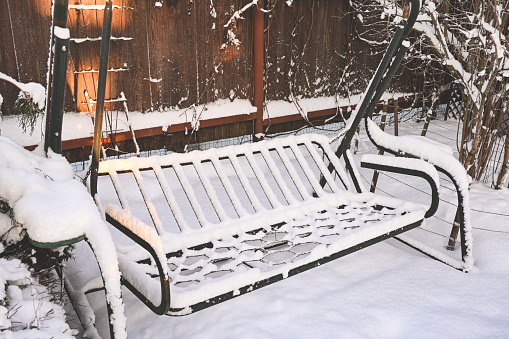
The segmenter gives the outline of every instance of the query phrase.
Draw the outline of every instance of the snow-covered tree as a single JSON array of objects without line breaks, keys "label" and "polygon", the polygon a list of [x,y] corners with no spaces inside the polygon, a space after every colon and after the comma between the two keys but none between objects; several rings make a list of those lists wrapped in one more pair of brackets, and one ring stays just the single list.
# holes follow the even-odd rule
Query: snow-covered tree
[{"label": "snow-covered tree", "polygon": [[[493,155],[494,146],[501,138],[506,137],[504,166],[499,169],[499,175],[494,178],[497,187],[501,187],[507,178],[509,155],[509,141],[507,123],[509,116],[509,107],[506,97],[509,86],[509,49],[508,42],[509,0],[476,0],[472,1],[450,0],[423,0],[423,8],[414,28],[416,32],[407,62],[407,67],[418,69],[422,72],[425,81],[422,90],[430,96],[430,100],[438,103],[438,94],[455,85],[462,91],[462,129],[458,136],[458,148],[460,152],[460,159],[471,176],[479,180],[489,175],[488,161]],[[394,26],[400,23],[404,14],[405,2],[394,0],[351,0],[350,5],[360,16],[377,15],[387,23],[387,29],[379,31],[378,41],[386,41]]]}]

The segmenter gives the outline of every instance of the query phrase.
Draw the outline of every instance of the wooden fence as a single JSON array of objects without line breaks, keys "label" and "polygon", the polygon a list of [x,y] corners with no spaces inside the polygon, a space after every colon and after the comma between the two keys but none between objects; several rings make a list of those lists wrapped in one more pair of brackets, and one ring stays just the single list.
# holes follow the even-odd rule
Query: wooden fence
[{"label": "wooden fence", "polygon": [[[112,37],[106,97],[108,101],[106,108],[111,110],[120,108],[115,100],[124,92],[130,110],[142,112],[207,103],[222,98],[253,100],[254,93],[253,40],[255,30],[253,20],[255,7],[245,11],[240,19],[225,27],[235,11],[243,7],[249,1],[243,0],[186,1],[178,0],[114,0]],[[313,97],[363,90],[381,55],[381,51],[355,38],[354,30],[363,30],[355,13],[349,13],[348,0],[299,0],[288,6],[286,1],[267,1],[263,27],[264,37],[264,100],[287,100],[295,96]],[[0,71],[24,82],[34,81],[46,85],[51,15],[51,0],[2,0],[0,6]],[[68,23],[71,35],[65,111],[87,112],[96,96],[96,85],[98,77],[99,53],[104,0],[70,0]],[[0,93],[3,97],[2,113],[9,116],[18,91],[12,85],[0,82]],[[400,90],[410,92],[412,87],[412,76],[400,77],[396,83]],[[348,62],[350,68],[349,75],[357,79],[339,85],[339,79],[343,76]],[[223,128],[222,137],[228,137],[228,129]]]}]

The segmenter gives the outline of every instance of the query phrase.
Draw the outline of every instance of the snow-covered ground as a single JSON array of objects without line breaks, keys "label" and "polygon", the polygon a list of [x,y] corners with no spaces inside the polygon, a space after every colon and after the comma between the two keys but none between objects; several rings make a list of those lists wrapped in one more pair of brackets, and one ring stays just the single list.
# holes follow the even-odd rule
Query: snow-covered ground
[{"label": "snow-covered ground", "polygon": [[[25,338],[29,339],[72,338],[79,332],[76,330],[71,330],[69,326],[66,322],[64,308],[57,304],[51,300],[52,296],[46,287],[39,284],[37,280],[32,277],[30,272],[24,264],[18,259],[10,259],[0,258],[0,338]],[[4,249],[0,243],[0,254]]]},{"label": "snow-covered ground", "polygon": [[[509,337],[509,263],[506,258],[509,250],[509,189],[496,191],[481,183],[473,183],[471,190],[471,200],[474,240],[475,268],[466,274],[424,256],[392,239],[275,284],[184,317],[156,316],[127,290],[123,289],[128,335],[132,338],[325,338],[388,337],[392,338],[485,337]],[[450,182],[444,181],[441,190],[441,206],[436,216],[428,220],[425,227],[414,230],[409,234],[442,250],[446,244],[455,212],[455,195]],[[377,192],[416,201],[427,201],[427,195],[409,186],[426,191],[425,185],[417,180],[391,175],[397,181],[381,174]],[[432,122],[428,137],[455,148],[456,121]],[[107,335],[104,297],[101,291],[90,296],[91,303],[97,314],[100,334]],[[400,135],[419,134],[423,124],[410,123],[400,125]],[[359,144],[359,154],[375,151],[363,136]],[[81,260],[70,264],[79,271],[87,271],[90,264]],[[78,249],[78,257],[83,256],[87,249],[85,244]],[[363,176],[370,182],[372,172],[362,171]],[[453,254],[459,257],[459,248]]]}]

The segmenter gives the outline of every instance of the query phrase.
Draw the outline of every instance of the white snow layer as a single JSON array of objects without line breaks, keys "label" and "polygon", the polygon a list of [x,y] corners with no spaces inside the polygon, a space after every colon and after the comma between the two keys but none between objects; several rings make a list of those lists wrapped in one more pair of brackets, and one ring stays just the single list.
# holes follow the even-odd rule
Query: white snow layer
[{"label": "white snow layer", "polygon": [[[334,96],[328,97],[306,98],[298,98],[296,102],[281,100],[268,101],[264,110],[264,120],[291,115],[300,114],[299,107],[307,114],[308,112],[329,109],[339,107],[355,106],[360,102],[363,97],[363,94],[356,94],[358,95],[353,95],[349,98],[338,98]],[[384,93],[381,100],[386,100],[394,98],[409,97],[413,96],[413,94],[407,93]]]},{"label": "white snow layer", "polygon": [[457,184],[458,193],[462,196],[463,200],[465,227],[465,240],[468,245],[468,249],[465,261],[465,270],[470,271],[473,267],[473,261],[472,246],[473,242],[471,221],[470,214],[470,204],[469,191],[470,179],[462,165],[451,153],[447,148],[444,152],[444,147],[437,147],[436,142],[429,142],[427,138],[412,136],[393,136],[386,133],[379,128],[376,123],[369,119],[367,125],[369,132],[375,141],[381,146],[403,154],[409,154],[420,158],[430,163],[443,169],[453,177]]},{"label": "white snow layer", "polygon": [[[46,95],[45,88],[41,84],[33,82],[25,83],[20,82],[5,74],[0,71],[0,80],[4,80],[11,83],[16,86],[21,90],[29,95],[34,102],[42,110],[45,106]],[[2,131],[4,129],[2,125]]]},{"label": "white snow layer", "polygon": [[64,158],[59,155],[50,152],[50,158],[44,158],[29,152],[5,137],[0,137],[0,196],[13,208],[16,220],[25,226],[30,237],[39,242],[55,242],[65,239],[72,239],[83,235],[85,230],[90,223],[94,222],[94,215],[89,213],[91,206],[95,206],[90,196],[82,195],[85,187],[73,179],[72,169]]},{"label": "white snow layer", "polygon": [[[135,130],[157,127],[161,127],[165,132],[167,127],[174,125],[186,123],[190,123],[192,129],[199,129],[199,121],[242,115],[248,115],[256,111],[256,107],[252,106],[249,100],[236,99],[232,103],[229,99],[221,100],[212,103],[184,108],[168,108],[163,111],[157,111],[144,113],[133,111],[129,111],[129,122]],[[65,112],[63,120],[62,140],[70,140],[91,137],[93,136],[93,125],[88,113],[69,113]],[[41,134],[35,133],[31,136],[28,134],[23,134],[19,126],[19,122],[16,116],[3,117],[0,123],[1,134],[12,139],[17,143],[23,146],[38,145],[41,139]],[[119,124],[120,132],[129,131],[127,122],[126,125]],[[43,121],[43,117],[39,117],[36,123],[37,126],[42,126]]]},{"label": "white snow layer", "polygon": [[54,32],[55,36],[63,40],[66,40],[70,38],[70,30],[67,28],[60,27],[58,26],[54,26]]},{"label": "white snow layer", "polygon": [[[166,257],[163,249],[163,245],[160,238],[155,230],[142,222],[137,218],[126,212],[117,206],[110,204],[106,208],[106,212],[112,217],[126,227],[145,241],[155,250],[158,256],[159,261],[162,263],[166,262]],[[163,264],[163,271],[166,275],[167,271],[167,266]]]},{"label": "white snow layer", "polygon": [[[143,113],[129,110],[129,122],[124,125],[119,123],[120,132],[128,132],[129,123],[135,131],[148,128],[159,127],[165,130],[170,126],[185,123],[191,123],[191,129],[199,129],[200,121],[250,114],[256,112],[256,107],[252,106],[249,100],[236,99],[232,102],[228,99],[221,99],[212,103],[184,108],[167,108],[161,111]],[[88,113],[79,113],[65,112],[63,120],[62,140],[70,140],[91,137],[93,133],[93,126]],[[355,106],[360,100],[362,95],[354,95],[349,98],[324,97],[314,98],[298,98],[298,104],[305,112],[309,112],[340,107]],[[41,135],[36,133],[32,135],[22,133],[19,124],[18,118],[14,116],[3,117],[0,123],[0,128],[3,136],[8,136],[22,146],[38,145],[41,139]],[[268,102],[264,111],[264,119],[271,119],[291,115],[300,114],[295,103],[282,100]],[[410,97],[414,94],[402,93],[385,93],[381,100],[404,97]],[[36,125],[42,126],[43,116],[37,120]]]},{"label": "white snow layer", "polygon": [[72,168],[62,156],[49,151],[48,158],[44,158],[26,150],[6,137],[0,137],[0,198],[8,203],[13,210],[15,221],[23,226],[31,239],[41,243],[56,243],[62,241],[71,240],[85,235],[94,251],[105,281],[108,299],[111,304],[113,312],[113,325],[116,335],[120,338],[125,338],[125,319],[121,297],[120,284],[120,274],[118,270],[118,261],[114,243],[110,233],[86,187],[73,178]]},{"label": "white snow layer", "polygon": [[[0,258],[0,337],[8,339],[13,338],[42,339],[58,338],[60,339],[73,338],[76,333],[70,329],[68,324],[65,321],[65,313],[63,308],[48,299],[48,290],[37,282],[31,278],[31,273],[19,259],[8,259]],[[4,250],[0,247],[0,253]]]}]

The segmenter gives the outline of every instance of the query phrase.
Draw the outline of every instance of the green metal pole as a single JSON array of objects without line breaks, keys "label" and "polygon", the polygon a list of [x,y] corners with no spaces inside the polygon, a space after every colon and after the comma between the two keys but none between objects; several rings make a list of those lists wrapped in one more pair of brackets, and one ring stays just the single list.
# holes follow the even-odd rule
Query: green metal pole
[{"label": "green metal pole", "polygon": [[53,66],[51,70],[51,84],[48,88],[48,95],[50,99],[47,111],[46,124],[45,147],[46,152],[50,148],[55,152],[60,154],[62,150],[61,138],[63,117],[66,84],[69,47],[69,31],[67,28],[68,6],[68,0],[54,0],[52,40]]},{"label": "green metal pole", "polygon": [[364,95],[363,101],[359,105],[358,114],[354,118],[353,127],[348,130],[343,140],[336,153],[340,157],[350,148],[350,144],[355,132],[356,128],[364,117],[371,116],[378,102],[396,71],[403,58],[407,48],[402,45],[403,40],[406,39],[417,19],[421,6],[421,0],[408,0],[411,4],[409,16],[405,25],[403,28],[398,28],[395,33],[369,86]]},{"label": "green metal pole", "polygon": [[101,45],[99,73],[98,81],[96,107],[96,113],[94,119],[94,137],[92,154],[91,171],[90,192],[93,197],[97,192],[98,169],[100,157],[102,133],[102,128],[104,108],[105,94],[107,75],[107,71],[109,55],[112,20],[112,1],[107,0],[104,11],[103,25]]}]

